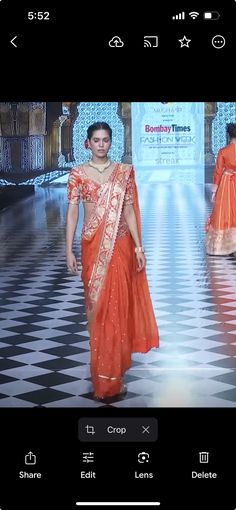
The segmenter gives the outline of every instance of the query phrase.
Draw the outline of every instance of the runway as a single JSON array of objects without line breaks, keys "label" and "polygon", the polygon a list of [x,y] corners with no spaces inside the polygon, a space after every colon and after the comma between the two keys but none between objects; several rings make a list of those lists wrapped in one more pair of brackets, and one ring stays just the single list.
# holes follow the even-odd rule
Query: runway
[{"label": "runway", "polygon": [[[204,243],[204,224],[211,207],[209,186],[189,184],[142,183],[139,187],[139,194],[142,218],[143,241],[147,258],[147,273],[152,299],[160,334],[160,347],[147,354],[133,354],[132,365],[126,376],[128,392],[125,397],[112,399],[109,405],[117,408],[144,407],[236,407],[236,260],[235,256],[219,257],[210,257],[205,254]],[[89,347],[85,313],[83,287],[79,278],[68,273],[65,262],[65,222],[67,203],[65,186],[36,187],[35,195],[24,200],[0,213],[1,234],[0,277],[0,407],[108,407],[104,403],[93,400],[89,366]],[[81,216],[75,241],[78,251],[82,218]]]}]

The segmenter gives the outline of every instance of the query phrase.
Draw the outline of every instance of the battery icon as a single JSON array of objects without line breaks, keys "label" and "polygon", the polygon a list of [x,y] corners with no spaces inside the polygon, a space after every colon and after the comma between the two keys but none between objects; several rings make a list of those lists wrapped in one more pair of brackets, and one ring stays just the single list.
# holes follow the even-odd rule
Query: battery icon
[{"label": "battery icon", "polygon": [[213,12],[204,12],[203,16],[205,20],[215,20],[219,19],[220,15],[219,12],[215,11],[211,11]]}]

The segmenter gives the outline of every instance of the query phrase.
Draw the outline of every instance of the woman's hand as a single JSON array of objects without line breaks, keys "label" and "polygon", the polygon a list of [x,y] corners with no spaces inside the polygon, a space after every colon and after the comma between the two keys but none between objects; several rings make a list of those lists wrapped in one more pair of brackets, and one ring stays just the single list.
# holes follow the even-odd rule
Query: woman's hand
[{"label": "woman's hand", "polygon": [[216,192],[212,192],[211,201],[213,204],[215,200],[215,198]]},{"label": "woman's hand", "polygon": [[136,257],[138,265],[137,271],[139,272],[145,268],[146,264],[146,258],[143,252],[137,252],[136,255]]},{"label": "woman's hand", "polygon": [[69,252],[66,257],[67,263],[67,267],[69,271],[74,273],[79,271],[79,269],[76,258],[73,252]]}]

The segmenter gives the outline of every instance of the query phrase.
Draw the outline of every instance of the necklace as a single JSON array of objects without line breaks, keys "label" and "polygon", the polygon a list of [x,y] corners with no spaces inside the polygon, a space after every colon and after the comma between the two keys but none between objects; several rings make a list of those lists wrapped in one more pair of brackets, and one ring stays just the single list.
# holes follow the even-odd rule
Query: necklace
[{"label": "necklace", "polygon": [[99,172],[102,173],[111,165],[111,161],[109,159],[106,163],[100,164],[96,164],[92,162],[92,160],[91,159],[88,163],[89,166],[95,169]]}]

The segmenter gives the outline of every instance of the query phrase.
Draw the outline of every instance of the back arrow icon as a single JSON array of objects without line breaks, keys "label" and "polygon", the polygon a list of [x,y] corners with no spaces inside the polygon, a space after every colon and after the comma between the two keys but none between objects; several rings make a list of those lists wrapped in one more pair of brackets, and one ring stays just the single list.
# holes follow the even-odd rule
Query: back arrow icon
[{"label": "back arrow icon", "polygon": [[17,46],[14,42],[14,41],[17,37],[18,36],[14,36],[10,42],[14,47],[18,47]]}]

